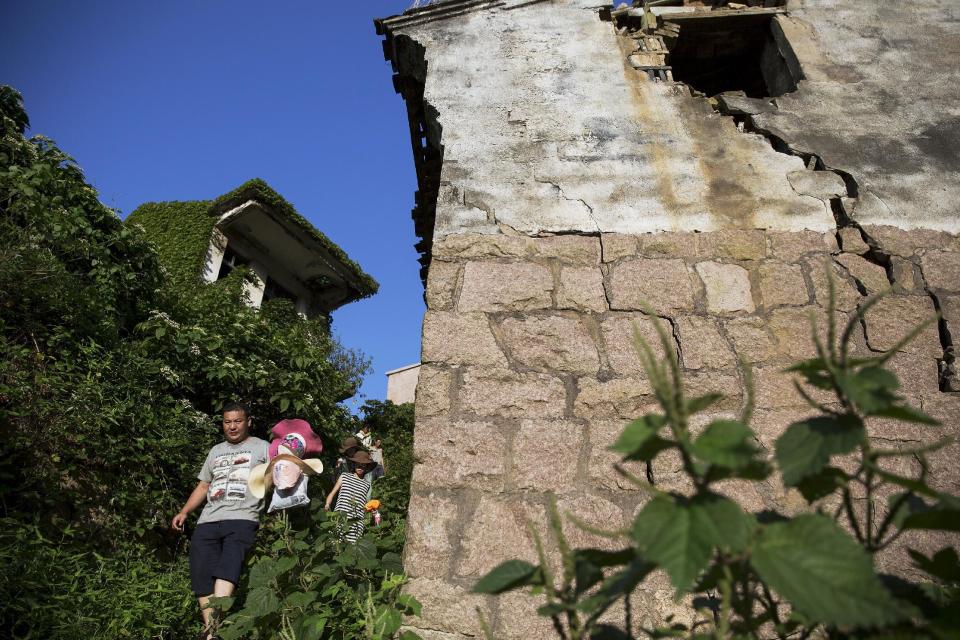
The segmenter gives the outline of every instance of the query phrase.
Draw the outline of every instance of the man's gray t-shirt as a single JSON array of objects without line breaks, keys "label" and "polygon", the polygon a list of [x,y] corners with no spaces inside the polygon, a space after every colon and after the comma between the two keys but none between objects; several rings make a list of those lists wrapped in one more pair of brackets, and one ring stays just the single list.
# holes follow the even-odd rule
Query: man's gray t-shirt
[{"label": "man's gray t-shirt", "polygon": [[264,500],[257,498],[249,491],[248,480],[252,468],[268,461],[268,443],[260,438],[248,437],[244,442],[236,444],[225,442],[215,445],[210,451],[198,476],[199,480],[210,484],[207,494],[207,500],[197,524],[227,520],[245,520],[258,521]]}]

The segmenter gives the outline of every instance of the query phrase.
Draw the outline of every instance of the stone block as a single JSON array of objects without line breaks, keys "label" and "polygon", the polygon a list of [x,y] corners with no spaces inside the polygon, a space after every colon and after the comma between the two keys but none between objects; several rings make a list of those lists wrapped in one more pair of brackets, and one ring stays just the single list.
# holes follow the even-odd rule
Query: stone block
[{"label": "stone block", "polygon": [[[889,295],[881,299],[865,313],[865,322],[867,343],[871,349],[878,351],[887,351],[893,348],[898,341],[923,322],[934,317],[936,312],[931,299],[927,296],[907,296]],[[913,340],[902,347],[901,352],[927,355],[933,358],[942,357],[943,352],[936,323],[931,323]]]},{"label": "stone block", "polygon": [[597,548],[609,550],[617,550],[624,547],[623,541],[600,536],[582,529],[569,519],[568,514],[572,514],[587,524],[600,530],[609,531],[623,530],[628,526],[622,508],[616,504],[596,495],[566,496],[558,500],[558,509],[563,522],[563,530],[568,542],[572,548]]},{"label": "stone block", "polygon": [[472,516],[464,524],[460,552],[455,560],[455,574],[462,577],[479,578],[504,561],[516,559],[539,564],[533,540],[528,530],[527,521],[532,519],[534,528],[543,535],[547,530],[545,513],[542,506],[524,502],[516,497],[502,497],[482,494]]},{"label": "stone block", "polygon": [[777,352],[776,345],[767,330],[768,322],[762,318],[754,317],[741,317],[724,321],[726,332],[732,342],[736,354],[751,363],[765,361],[775,356]]},{"label": "stone block", "polygon": [[480,311],[528,311],[552,307],[553,275],[548,267],[527,262],[513,263],[481,262],[468,262],[464,268],[463,281],[457,306],[461,312]]},{"label": "stone block", "polygon": [[411,493],[407,517],[409,522],[404,549],[404,569],[411,578],[427,577],[438,578],[445,576],[449,569],[453,553],[451,538],[458,523],[458,505],[454,500],[432,493]]},{"label": "stone block", "polygon": [[754,413],[751,425],[759,441],[767,451],[772,453],[775,449],[776,439],[780,437],[789,425],[820,414],[815,409],[804,403],[788,407],[775,408],[763,407],[758,407]]},{"label": "stone block", "polygon": [[835,308],[842,311],[850,311],[855,309],[861,298],[859,291],[837,264],[818,258],[809,258],[805,262],[813,285],[816,303],[824,308],[828,308],[829,298],[828,269],[833,276],[835,288]]},{"label": "stone block", "polygon": [[952,338],[954,346],[960,345],[960,295],[942,295],[937,297],[940,304],[942,317]]},{"label": "stone block", "polygon": [[584,264],[600,264],[600,242],[598,237],[569,235],[538,238],[523,236],[510,236],[502,234],[452,234],[434,241],[432,252],[434,257],[453,259],[482,259],[515,258],[521,259],[556,258],[566,262]]},{"label": "stone block", "polygon": [[[817,330],[821,340],[827,340],[827,316],[825,310],[815,306],[794,308],[780,308],[770,314],[769,331],[773,336],[776,347],[778,353],[785,356],[791,361],[816,357],[817,353],[812,337],[811,313],[815,318]],[[846,321],[846,315],[838,314],[837,325],[841,328]]]},{"label": "stone block", "polygon": [[960,251],[960,237],[944,232],[927,229],[914,229],[906,230],[891,226],[883,225],[867,225],[862,228],[877,244],[883,252],[908,258],[922,250],[933,249],[940,249],[950,251]]},{"label": "stone block", "polygon": [[960,292],[960,252],[928,252],[921,256],[920,261],[923,277],[929,289],[955,292]]},{"label": "stone block", "polygon": [[509,418],[518,418],[531,416],[544,417],[560,417],[564,414],[566,403],[566,390],[563,382],[555,377],[538,373],[517,373],[504,369],[482,370],[469,370],[464,373],[462,385],[459,391],[460,406],[462,411],[480,416],[497,416]]},{"label": "stone block", "polygon": [[826,233],[811,231],[801,231],[799,232],[768,232],[767,236],[770,244],[770,256],[786,262],[795,262],[804,255],[817,253],[822,254],[839,252],[839,247],[834,233]]},{"label": "stone block", "polygon": [[[589,429],[589,474],[591,482],[599,489],[607,491],[640,491],[639,487],[626,479],[614,470],[614,464],[622,463],[624,469],[640,478],[645,478],[645,464],[637,461],[627,461],[621,463],[621,454],[612,451],[608,449],[619,437],[629,422],[628,420],[609,420],[599,419],[591,422]],[[640,417],[640,413],[634,417]]]},{"label": "stone block", "polygon": [[[802,380],[794,374],[783,372],[780,366],[762,366],[753,370],[756,404],[757,408],[774,409],[792,407],[806,407],[810,406],[797,391],[792,380]],[[836,398],[832,395],[805,385],[804,390],[812,397],[819,402],[832,402]]]},{"label": "stone block", "polygon": [[468,314],[439,311],[428,311],[424,316],[422,354],[421,360],[424,364],[441,363],[456,365],[465,364],[506,367],[507,361],[496,342],[485,315],[481,314]]},{"label": "stone block", "polygon": [[704,372],[686,372],[684,376],[684,385],[686,398],[691,398],[711,393],[718,393],[723,396],[712,408],[717,411],[726,410],[739,410],[742,402],[742,391],[739,378],[736,373]]},{"label": "stone block", "polygon": [[415,413],[418,418],[441,415],[449,412],[451,407],[451,383],[453,376],[452,371],[431,365],[421,365],[416,390]]},{"label": "stone block", "polygon": [[733,260],[760,260],[766,257],[767,250],[766,235],[763,230],[722,230],[700,234],[698,240],[698,256],[705,258],[725,258]]},{"label": "stone block", "polygon": [[718,329],[717,320],[712,318],[697,316],[682,316],[676,320],[679,333],[683,367],[687,369],[717,369],[730,367],[736,364],[736,359],[729,345]]},{"label": "stone block", "polygon": [[599,268],[593,267],[563,267],[560,273],[560,280],[556,295],[557,307],[561,309],[571,309],[579,311],[604,312],[607,308],[607,302],[603,284],[603,275]]},{"label": "stone block", "polygon": [[638,251],[637,236],[628,234],[606,233],[601,235],[602,261],[605,263],[613,262],[622,258],[632,258],[638,256]]},{"label": "stone block", "polygon": [[849,273],[863,288],[868,294],[872,295],[890,288],[890,284],[885,268],[861,257],[850,253],[842,253],[834,259],[846,268]]},{"label": "stone block", "polygon": [[923,293],[923,287],[918,276],[918,270],[912,261],[896,256],[890,256],[890,269],[894,284],[894,288],[897,292],[910,293]]},{"label": "stone block", "polygon": [[413,474],[413,485],[419,487],[471,487],[493,492],[501,491],[504,486],[506,440],[498,427],[490,423],[462,421],[451,423],[446,420],[418,420],[415,428],[414,455],[417,462]]},{"label": "stone block", "polygon": [[752,297],[748,271],[738,265],[713,262],[701,262],[696,265],[696,270],[705,285],[708,311],[712,313],[729,313],[741,311],[751,312],[755,309]]},{"label": "stone block", "polygon": [[809,295],[801,266],[774,261],[762,263],[758,270],[758,278],[762,303],[764,307],[768,309],[784,305],[793,306],[809,304]]},{"label": "stone block", "polygon": [[497,625],[494,637],[503,640],[526,640],[555,638],[555,633],[550,618],[540,616],[536,609],[546,603],[544,596],[531,596],[527,590],[505,592],[496,598],[499,612]]},{"label": "stone block", "polygon": [[536,370],[549,372],[596,373],[600,365],[599,355],[593,339],[582,323],[578,319],[564,316],[526,316],[520,319],[511,317],[504,320],[500,326],[504,342],[513,361],[525,367]]},{"label": "stone block", "polygon": [[647,258],[672,258],[695,257],[697,253],[699,234],[688,232],[661,232],[659,233],[648,233],[637,236],[638,246],[638,255]]},{"label": "stone block", "polygon": [[[659,337],[655,328],[654,321],[648,316],[637,314],[619,314],[609,316],[601,322],[601,332],[609,365],[617,374],[626,375],[646,376],[635,342],[634,329],[658,354],[662,354]],[[671,328],[667,322],[662,320],[664,331],[671,332]]]},{"label": "stone block", "polygon": [[863,240],[862,235],[859,229],[855,227],[849,226],[839,230],[840,241],[841,247],[844,252],[860,255],[867,253],[870,249],[869,245]]},{"label": "stone block", "polygon": [[574,414],[579,417],[598,417],[632,419],[644,413],[646,408],[655,403],[649,381],[643,378],[624,378],[620,377],[605,381],[585,377],[578,380],[579,391],[574,402]]},{"label": "stone block", "polygon": [[420,617],[409,619],[409,623],[419,627],[445,633],[461,634],[473,637],[482,637],[482,629],[477,611],[478,607],[489,620],[490,612],[486,598],[482,595],[472,594],[465,588],[440,579],[423,577],[409,580],[404,588],[404,592],[416,598],[423,605]]},{"label": "stone block", "polygon": [[457,283],[461,269],[460,263],[450,262],[435,259],[430,262],[426,290],[426,301],[429,309],[440,310],[447,310],[452,307]]},{"label": "stone block", "polygon": [[797,193],[814,197],[826,201],[832,198],[847,195],[846,185],[839,175],[831,171],[798,170],[787,173],[787,179],[791,186]]},{"label": "stone block", "polygon": [[939,392],[939,371],[936,359],[928,355],[900,352],[890,358],[885,366],[896,375],[901,384],[901,391],[910,394],[916,394],[931,395]]},{"label": "stone block", "polygon": [[672,315],[679,311],[693,311],[696,288],[691,272],[681,259],[648,259],[642,258],[625,261],[612,267],[610,276],[611,298],[610,308],[616,310],[642,310],[645,305],[649,305],[655,313],[663,315]]},{"label": "stone block", "polygon": [[512,480],[517,488],[541,491],[549,490],[558,493],[567,492],[577,487],[578,463],[585,439],[583,426],[577,423],[565,421],[523,420],[514,438],[512,450]]}]

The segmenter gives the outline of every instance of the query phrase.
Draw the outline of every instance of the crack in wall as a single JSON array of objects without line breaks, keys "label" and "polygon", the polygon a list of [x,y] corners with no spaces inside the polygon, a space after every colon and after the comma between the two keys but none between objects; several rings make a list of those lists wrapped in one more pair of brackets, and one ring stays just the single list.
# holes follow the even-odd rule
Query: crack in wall
[{"label": "crack in wall", "polygon": [[587,210],[588,216],[595,227],[595,232],[598,233],[602,230],[594,215],[594,210],[592,206],[587,203],[584,199],[567,197],[559,183],[555,182],[551,180],[534,177],[535,181],[542,184],[549,184],[555,189],[559,197],[564,200],[570,202],[579,202]]}]

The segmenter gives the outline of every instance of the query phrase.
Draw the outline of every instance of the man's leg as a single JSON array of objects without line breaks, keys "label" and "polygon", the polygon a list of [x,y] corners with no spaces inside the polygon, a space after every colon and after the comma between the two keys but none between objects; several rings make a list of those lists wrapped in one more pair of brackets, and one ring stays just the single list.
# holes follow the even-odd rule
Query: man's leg
[{"label": "man's leg", "polygon": [[223,529],[222,548],[218,564],[214,568],[213,575],[216,579],[214,585],[214,596],[219,597],[227,597],[232,595],[239,581],[241,572],[246,555],[254,543],[258,526],[258,522],[242,520],[231,520],[221,522]]},{"label": "man's leg", "polygon": [[216,595],[216,584],[214,578],[215,569],[220,562],[222,549],[222,541],[218,522],[198,525],[191,540],[190,557],[191,581],[193,590],[198,598],[198,602],[205,629],[210,628],[212,609],[208,607],[210,597]]}]

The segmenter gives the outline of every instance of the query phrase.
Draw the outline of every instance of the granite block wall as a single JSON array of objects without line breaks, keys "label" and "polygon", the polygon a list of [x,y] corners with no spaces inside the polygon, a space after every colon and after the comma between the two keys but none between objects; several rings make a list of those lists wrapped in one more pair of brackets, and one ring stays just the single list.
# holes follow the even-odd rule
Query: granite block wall
[{"label": "granite block wall", "polygon": [[[517,593],[493,599],[470,594],[469,587],[487,571],[508,558],[536,560],[528,520],[549,539],[544,508],[550,493],[556,494],[560,507],[605,530],[627,526],[647,496],[611,470],[617,456],[606,450],[628,421],[655,407],[649,383],[631,342],[634,327],[650,341],[657,337],[646,304],[669,330],[691,394],[718,391],[726,397],[702,422],[741,410],[745,386],[738,358],[750,362],[755,380],[756,408],[753,424],[762,447],[768,451],[787,425],[812,413],[782,368],[813,353],[809,315],[817,317],[823,332],[827,301],[826,268],[836,276],[838,313],[844,320],[871,294],[891,287],[891,293],[867,314],[855,337],[855,350],[865,355],[888,349],[911,328],[940,309],[944,322],[931,325],[890,360],[911,403],[943,421],[942,426],[920,429],[886,421],[873,422],[870,433],[890,446],[910,446],[958,432],[960,401],[952,374],[952,338],[960,333],[960,236],[930,231],[904,231],[890,227],[846,228],[837,233],[748,230],[686,233],[529,236],[455,234],[436,241],[427,285],[420,380],[416,401],[415,465],[404,567],[412,578],[407,589],[424,603],[423,616],[414,623],[424,637],[451,639],[481,635],[475,609],[479,606],[493,621],[497,638],[551,637],[548,622],[534,614],[539,603]],[[773,478],[762,484],[731,482],[721,488],[749,510],[793,513],[806,508],[802,497]],[[683,614],[663,576],[654,576],[634,595],[636,623],[660,622],[672,613]],[[954,445],[932,456],[935,486],[960,492],[959,447]],[[678,460],[664,458],[651,469],[658,487],[686,491]],[[617,543],[568,525],[572,545],[610,548]],[[887,569],[910,572],[900,549],[878,560]],[[914,537],[910,546],[926,548],[939,541]]]}]

